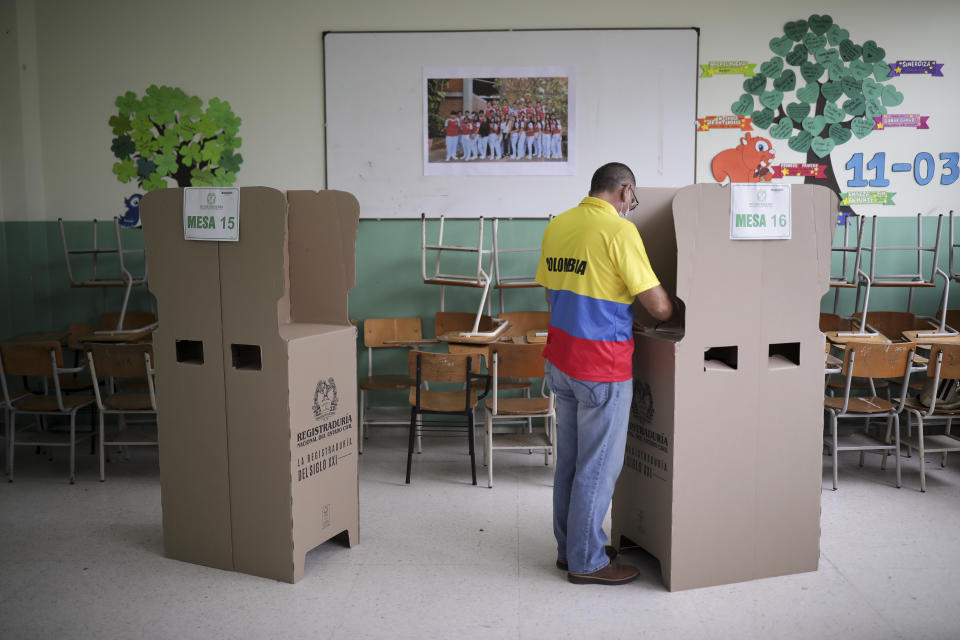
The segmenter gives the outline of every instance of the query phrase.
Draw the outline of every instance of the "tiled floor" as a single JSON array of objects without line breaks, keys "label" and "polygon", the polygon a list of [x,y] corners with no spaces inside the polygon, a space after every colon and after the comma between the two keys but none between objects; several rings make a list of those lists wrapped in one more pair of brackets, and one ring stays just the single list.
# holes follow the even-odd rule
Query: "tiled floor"
[{"label": "tiled floor", "polygon": [[0,483],[0,638],[149,638],[518,638],[639,639],[921,638],[960,639],[960,455],[953,456],[944,470],[929,456],[927,494],[920,494],[917,458],[904,460],[904,488],[893,488],[893,468],[881,473],[876,455],[858,469],[855,454],[841,455],[840,492],[822,492],[821,565],[817,572],[670,594],[661,585],[657,561],[639,551],[625,552],[621,558],[642,568],[641,580],[623,587],[573,586],[556,567],[550,520],[551,471],[538,455],[499,452],[494,490],[470,485],[465,447],[460,439],[425,440],[425,453],[416,459],[413,485],[404,486],[405,440],[396,430],[375,430],[360,459],[361,544],[351,550],[330,542],[309,553],[305,578],[296,586],[164,559],[156,451],[142,449],[110,465],[106,484],[96,481],[96,460],[85,452],[77,485],[67,486],[62,451],[50,462],[27,451],[17,451],[17,483]]}]

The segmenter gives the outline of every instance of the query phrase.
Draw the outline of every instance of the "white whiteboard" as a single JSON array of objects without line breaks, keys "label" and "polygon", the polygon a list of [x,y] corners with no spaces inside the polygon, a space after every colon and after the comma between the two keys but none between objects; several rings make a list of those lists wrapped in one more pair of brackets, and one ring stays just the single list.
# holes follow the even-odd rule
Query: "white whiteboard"
[{"label": "white whiteboard", "polygon": [[[545,217],[575,206],[588,191],[594,169],[610,161],[624,162],[635,172],[638,186],[659,187],[681,186],[695,182],[695,128],[698,34],[694,29],[364,33],[324,33],[326,188],[349,191],[358,198],[362,218],[419,218],[422,212],[429,217]],[[576,130],[576,154],[573,175],[484,175],[424,176],[423,68],[439,66],[454,67],[571,67],[577,81],[569,128]]]}]

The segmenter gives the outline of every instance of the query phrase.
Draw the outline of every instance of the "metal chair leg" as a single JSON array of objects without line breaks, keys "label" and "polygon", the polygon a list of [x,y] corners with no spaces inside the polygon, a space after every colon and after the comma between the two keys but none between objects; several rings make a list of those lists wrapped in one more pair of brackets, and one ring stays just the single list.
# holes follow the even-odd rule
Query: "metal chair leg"
[{"label": "metal chair leg", "polygon": [[899,417],[896,413],[892,416],[894,423],[894,431],[895,449],[894,449],[897,486],[898,489],[901,488],[901,464],[899,452],[900,444]]},{"label": "metal chair leg", "polygon": [[837,422],[838,422],[835,414],[831,410],[831,423],[833,470],[832,468],[833,478],[833,489],[835,492],[838,488],[838,453],[837,449],[838,445]]},{"label": "metal chair leg", "polygon": [[472,485],[477,485],[475,462],[475,446],[474,423],[474,419],[473,410],[468,410],[467,414],[468,422],[468,434],[469,440],[468,445],[471,464]]},{"label": "metal chair leg", "polygon": [[416,453],[422,454],[422,415],[418,414],[416,422]]},{"label": "metal chair leg", "polygon": [[492,443],[492,435],[493,425],[492,414],[488,411],[485,416],[485,434],[484,458],[487,468],[488,484],[488,488],[492,488],[493,484]]},{"label": "metal chair leg", "polygon": [[415,432],[418,416],[415,408],[411,408],[411,412],[410,431],[409,430],[406,476],[405,484],[410,484],[413,452],[415,436]]},{"label": "metal chair leg", "polygon": [[918,451],[920,466],[920,476],[921,492],[926,492],[925,473],[925,460],[924,431],[923,420],[921,416],[918,420],[917,434],[919,446],[918,447]]}]

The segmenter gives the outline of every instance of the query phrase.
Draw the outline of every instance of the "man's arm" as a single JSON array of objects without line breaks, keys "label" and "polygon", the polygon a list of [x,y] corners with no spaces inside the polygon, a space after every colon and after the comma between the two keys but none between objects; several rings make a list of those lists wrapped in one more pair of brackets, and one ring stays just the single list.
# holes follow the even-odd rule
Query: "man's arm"
[{"label": "man's arm", "polygon": [[637,300],[650,315],[659,321],[666,321],[672,316],[674,309],[667,293],[663,287],[659,285],[640,293],[636,297]]}]

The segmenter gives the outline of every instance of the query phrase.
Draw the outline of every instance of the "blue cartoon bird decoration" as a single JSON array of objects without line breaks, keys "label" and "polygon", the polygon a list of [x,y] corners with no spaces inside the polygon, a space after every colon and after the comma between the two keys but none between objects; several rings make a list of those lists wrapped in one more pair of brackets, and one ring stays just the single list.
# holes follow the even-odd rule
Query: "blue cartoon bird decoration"
[{"label": "blue cartoon bird decoration", "polygon": [[123,199],[126,209],[123,215],[119,218],[119,222],[122,227],[132,228],[140,226],[140,219],[139,208],[142,197],[142,195],[138,193],[132,195],[128,198]]}]

